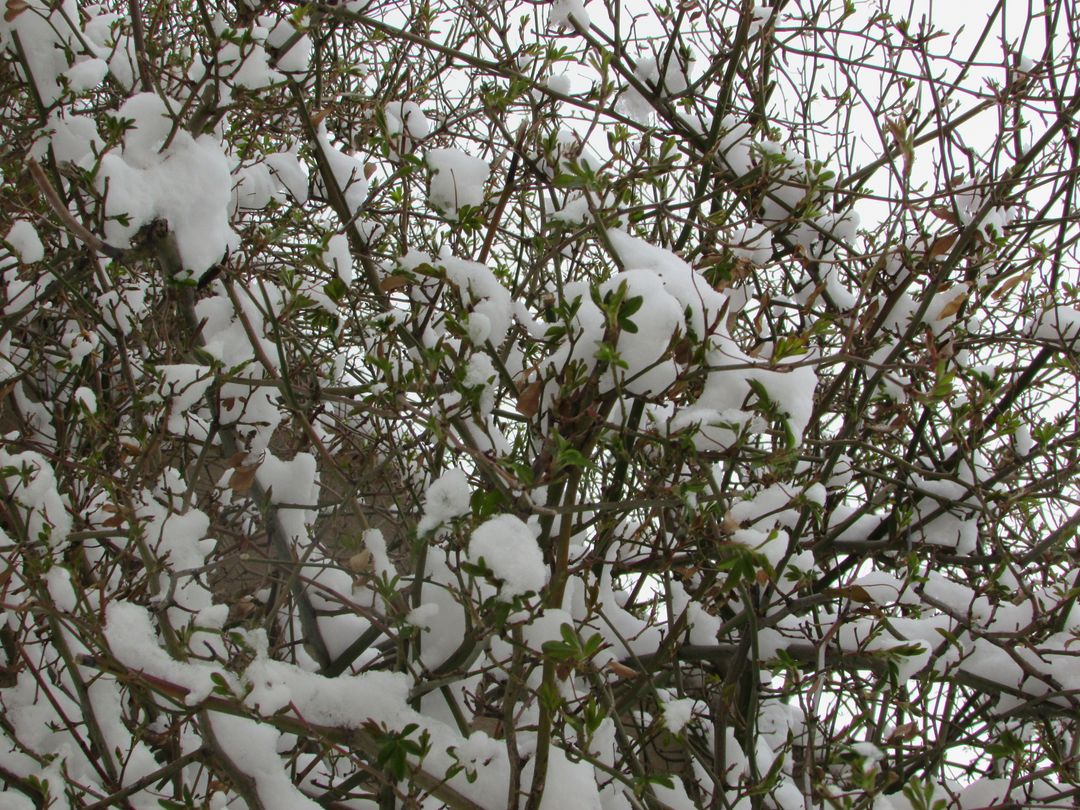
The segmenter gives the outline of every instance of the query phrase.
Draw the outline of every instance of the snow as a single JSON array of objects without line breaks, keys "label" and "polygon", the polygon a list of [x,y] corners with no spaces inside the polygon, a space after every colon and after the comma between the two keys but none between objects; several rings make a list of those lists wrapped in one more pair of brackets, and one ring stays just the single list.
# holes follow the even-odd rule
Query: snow
[{"label": "snow", "polygon": [[[571,761],[559,746],[552,744],[548,750],[548,762],[543,794],[538,810],[564,810],[569,807],[578,810],[601,810],[600,798],[593,767],[585,760]],[[521,785],[527,790],[533,781],[534,758],[530,758],[521,775]]]},{"label": "snow", "polygon": [[591,214],[588,204],[588,200],[579,192],[572,192],[567,195],[563,207],[552,213],[552,219],[572,225],[581,225],[588,221]]},{"label": "snow", "polygon": [[460,468],[451,468],[446,471],[429,486],[424,496],[424,512],[417,526],[417,534],[422,536],[445,525],[455,518],[470,514],[472,490],[464,473]]},{"label": "snow", "polygon": [[187,419],[188,413],[192,408],[201,403],[206,392],[214,380],[214,376],[208,367],[190,364],[159,365],[158,370],[162,381],[161,385],[162,393],[169,403],[167,427],[170,433],[183,436],[191,434],[191,426]]},{"label": "snow", "polygon": [[426,162],[432,171],[428,198],[432,205],[444,211],[450,220],[457,219],[459,210],[465,206],[478,207],[484,200],[484,188],[490,174],[490,169],[487,163],[456,148],[429,149],[426,154]]},{"label": "snow", "polygon": [[344,234],[335,234],[330,237],[326,250],[323,254],[323,263],[333,270],[340,279],[348,285],[352,282],[354,275],[354,263],[348,239]]},{"label": "snow", "polygon": [[547,582],[548,570],[532,529],[515,516],[504,514],[489,519],[473,532],[468,547],[467,555],[470,562],[477,564],[483,562],[500,582],[500,598],[505,600],[531,592],[539,592]]},{"label": "snow", "polygon": [[1066,305],[1058,305],[1045,310],[1031,320],[1026,330],[1032,337],[1052,343],[1067,348],[1073,348],[1080,333],[1080,310],[1072,306]]},{"label": "snow", "polygon": [[381,530],[374,528],[366,530],[363,535],[363,541],[365,549],[370,552],[372,565],[376,575],[392,580],[396,574],[396,570],[390,560],[387,550],[386,541]]},{"label": "snow", "polygon": [[[486,265],[446,255],[435,262],[442,265],[448,278],[457,288],[464,304],[470,309],[470,321],[481,315],[490,326],[482,337],[496,345],[501,344],[508,332],[513,320],[513,303],[509,292]],[[475,299],[471,306],[466,293]]]},{"label": "snow", "polygon": [[222,73],[228,77],[234,86],[255,90],[263,89],[283,80],[283,75],[269,65],[269,56],[261,43],[255,42],[242,45],[226,40],[217,53],[217,64],[224,69]]},{"label": "snow", "polygon": [[668,347],[672,337],[684,329],[683,309],[680,304],[666,289],[659,275],[653,269],[629,270],[614,276],[600,287],[601,295],[618,292],[625,284],[625,301],[640,297],[640,310],[627,317],[637,331],[624,328],[620,330],[616,347],[621,360],[628,365],[625,369],[613,368],[612,372],[624,381],[625,390],[634,395],[660,394],[675,381],[678,370],[674,360],[668,354]]},{"label": "snow", "polygon": [[619,597],[625,598],[625,594],[616,591],[613,585],[610,566],[604,566],[599,578],[596,602],[596,613],[604,618],[596,623],[596,629],[610,646],[612,656],[621,659],[634,655],[638,656],[651,654],[656,652],[663,638],[662,630],[653,623],[637,617],[622,607]]},{"label": "snow", "polygon": [[94,89],[104,81],[109,69],[108,65],[102,58],[83,58],[64,73],[71,89],[78,94]]},{"label": "snow", "polygon": [[563,28],[573,30],[577,27],[588,30],[590,23],[590,18],[582,0],[554,0],[549,9],[548,28]]},{"label": "snow", "polygon": [[1007,778],[982,777],[959,791],[956,803],[957,810],[983,810],[1004,805],[1010,793],[1011,780]]},{"label": "snow", "polygon": [[[638,59],[634,72],[635,79],[650,92],[660,97],[682,94],[689,86],[690,78],[693,62],[687,63],[677,54],[673,53],[666,61],[663,79],[661,81],[661,66],[653,56],[644,56]],[[647,122],[653,113],[653,107],[649,100],[635,88],[629,86],[620,99],[620,104],[633,117],[643,122]]]},{"label": "snow", "polygon": [[54,566],[45,574],[45,579],[50,596],[56,608],[64,613],[74,613],[78,600],[68,571],[60,566]]},{"label": "snow", "polygon": [[93,119],[88,116],[76,115],[69,111],[62,115],[60,109],[51,111],[45,127],[41,130],[42,138],[33,146],[32,155],[40,161],[47,155],[46,145],[51,148],[56,159],[62,163],[72,163],[84,169],[93,165],[95,154],[103,150],[104,144],[99,135]]},{"label": "snow", "polygon": [[434,605],[438,610],[428,610],[425,619],[427,630],[419,639],[421,659],[426,667],[433,669],[441,665],[457,649],[467,632],[466,618],[459,594],[461,586],[457,577],[456,564],[453,571],[448,563],[445,551],[429,549],[425,568],[426,580],[421,590],[421,604]]},{"label": "snow", "polygon": [[390,137],[391,152],[394,157],[400,157],[401,154],[411,152],[417,143],[426,137],[431,132],[432,124],[416,102],[410,101],[395,101],[387,104],[384,109],[387,133]]},{"label": "snow", "polygon": [[49,545],[56,546],[65,541],[72,528],[72,519],[65,502],[57,488],[57,480],[52,466],[43,455],[29,450],[17,453],[9,453],[0,447],[0,467],[7,471],[3,476],[9,505],[16,505],[24,510],[23,519],[28,537],[33,540],[47,539]]},{"label": "snow", "polygon": [[282,734],[273,727],[247,718],[211,711],[208,715],[214,738],[227,758],[243,773],[252,778],[257,795],[265,810],[317,810],[321,806],[313,800],[303,795],[293,783],[276,749]]},{"label": "snow", "polygon": [[44,247],[33,225],[28,220],[15,220],[4,239],[12,248],[22,264],[31,264],[42,260],[45,254]]},{"label": "snow", "polygon": [[[479,388],[478,416],[485,420],[490,416],[495,404],[495,398],[494,383],[497,378],[497,373],[491,360],[485,353],[477,352],[470,357],[463,380],[463,386],[467,388]],[[480,314],[478,318],[484,318]]]},{"label": "snow", "polygon": [[117,599],[108,604],[106,611],[105,638],[115,659],[125,667],[186,689],[185,703],[189,706],[196,706],[213,692],[215,677],[220,677],[231,688],[237,686],[236,679],[229,673],[207,664],[176,660],[158,645],[150,614],[146,608],[127,601]]},{"label": "snow", "polygon": [[74,393],[74,400],[89,413],[95,413],[97,410],[97,399],[92,389],[85,386],[79,386]]},{"label": "snow", "polygon": [[277,511],[277,518],[288,537],[306,544],[309,534],[307,526],[314,520],[310,510],[318,505],[319,480],[316,459],[312,454],[305,452],[298,453],[291,459],[285,460],[267,451],[256,471],[256,477],[272,503],[300,508],[282,508]]},{"label": "snow", "polygon": [[[49,108],[62,95],[61,78],[69,68],[66,51],[77,52],[82,51],[75,39],[75,34],[68,21],[79,20],[80,14],[75,0],[66,0],[53,4],[47,4],[41,0],[29,0],[21,13],[10,14],[17,6],[11,5],[0,26],[0,49],[9,51],[13,56],[17,53],[15,42],[16,38],[26,59],[29,75],[44,106]],[[14,64],[19,65],[21,60],[15,58]],[[19,66],[20,75],[25,71]]]},{"label": "snow", "polygon": [[[237,316],[232,302],[221,287],[214,283],[215,294],[200,299],[195,306],[196,316],[202,324],[203,349],[229,368],[243,365],[256,356],[244,325]],[[278,355],[274,342],[265,336],[265,318],[260,308],[268,307],[271,315],[278,313],[283,305],[283,292],[274,285],[262,282],[252,292],[237,284],[234,288],[244,313],[266,358],[274,368]],[[268,393],[251,392],[247,387],[234,388],[230,383],[222,386],[221,399],[234,398],[236,413],[227,408],[223,410],[222,419],[227,424],[234,422],[241,411],[253,416],[249,421],[271,420],[272,424],[267,427],[271,431],[281,418],[273,418],[273,411],[265,410],[259,405],[260,399],[267,403]]]},{"label": "snow", "polygon": [[756,5],[751,7],[751,13],[753,18],[748,28],[749,35],[757,34],[766,24],[775,10],[769,6]]},{"label": "snow", "polygon": [[[276,53],[275,68],[283,73],[306,73],[310,68],[310,63],[313,52],[313,44],[309,35],[305,33],[297,38],[287,51]],[[275,25],[266,38],[265,45],[276,51],[285,46],[288,42],[298,31],[289,19],[282,19]]]},{"label": "snow", "polygon": [[665,695],[666,690],[662,690],[660,698],[661,709],[664,725],[674,734],[680,734],[693,718],[695,710],[699,709],[699,702],[692,698],[677,698],[669,693]]},{"label": "snow", "polygon": [[420,605],[410,611],[406,616],[406,622],[416,627],[423,629],[432,629],[433,625],[433,621],[438,615],[440,611],[439,604],[432,602],[428,602]]},{"label": "snow", "polygon": [[571,87],[571,77],[565,73],[550,75],[546,81],[547,88],[554,93],[562,95],[569,95]]},{"label": "snow", "polygon": [[[353,155],[347,154],[334,145],[324,123],[320,123],[316,137],[317,146],[327,162],[333,182],[342,194],[350,216],[357,216],[368,196],[368,183],[365,175],[363,161]],[[324,198],[328,196],[323,177],[319,175],[316,182]]]},{"label": "snow", "polygon": [[265,157],[266,164],[272,173],[296,201],[302,205],[308,201],[308,177],[306,168],[297,156],[297,147],[294,146],[292,150],[270,154]]},{"label": "snow", "polygon": [[729,247],[735,255],[753,264],[760,265],[766,264],[772,255],[772,235],[770,231],[760,224],[752,224],[733,230],[728,238]]},{"label": "snow", "polygon": [[[167,103],[155,94],[143,93],[131,97],[120,108],[117,117],[131,122],[120,154],[111,151],[103,157],[96,181],[100,191],[106,194],[106,240],[116,246],[125,247],[142,227],[157,219],[167,220],[184,268],[199,274],[222,259],[226,252],[239,247],[239,238],[228,221],[233,192],[229,164],[219,143],[208,134],[195,139],[181,129],[172,134],[173,125]],[[159,151],[171,132],[173,140],[167,149]]]},{"label": "snow", "polygon": [[[216,546],[216,541],[206,536],[209,528],[209,517],[199,509],[191,508],[183,513],[172,511],[153,497],[145,497],[145,503],[137,510],[137,515],[144,523],[143,529],[147,544],[159,560],[169,563],[159,574],[158,582],[163,592],[171,592],[174,607],[170,608],[170,618],[179,625],[187,622],[190,615],[210,606],[211,595],[204,583],[191,573],[201,569]],[[175,491],[178,495],[185,486],[177,474]]]},{"label": "snow", "polygon": [[686,324],[691,334],[702,339],[705,335],[708,327],[714,324],[726,305],[726,296],[712,287],[708,281],[688,264],[669,250],[653,245],[622,230],[613,228],[608,230],[606,235],[619,260],[626,269],[648,269],[656,273],[668,294],[677,301],[683,311],[689,311]]}]

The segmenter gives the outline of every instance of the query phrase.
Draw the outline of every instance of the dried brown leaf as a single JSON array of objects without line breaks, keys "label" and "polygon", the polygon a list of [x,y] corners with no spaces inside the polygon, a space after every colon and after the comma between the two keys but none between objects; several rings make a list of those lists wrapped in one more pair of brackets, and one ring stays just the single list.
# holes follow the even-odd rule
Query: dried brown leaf
[{"label": "dried brown leaf", "polygon": [[543,384],[541,380],[537,380],[522,389],[519,394],[516,405],[518,412],[527,417],[531,417],[535,416],[539,409],[541,395],[543,388]]},{"label": "dried brown leaf", "polygon": [[994,300],[1000,300],[1006,296],[1016,287],[1020,284],[1030,280],[1032,272],[1028,271],[1011,277],[1005,280],[998,289],[993,292],[991,296]]},{"label": "dried brown leaf", "polygon": [[248,492],[254,482],[257,469],[261,465],[256,464],[252,465],[235,467],[229,480],[229,487],[236,493],[243,494]]},{"label": "dried brown leaf", "polygon": [[864,587],[855,585],[836,588],[830,588],[826,590],[827,595],[843,597],[855,602],[866,604],[874,601],[868,592]]},{"label": "dried brown leaf", "polygon": [[29,3],[24,0],[7,0],[6,9],[4,16],[4,20],[9,23],[11,22],[29,7]]},{"label": "dried brown leaf", "polygon": [[392,275],[383,279],[379,285],[381,292],[388,293],[405,286],[410,283],[410,279],[403,275]]},{"label": "dried brown leaf", "polygon": [[937,206],[930,209],[931,213],[948,223],[953,225],[959,227],[961,223],[954,212],[942,206]]},{"label": "dried brown leaf", "polygon": [[371,571],[373,567],[372,562],[372,555],[369,550],[365,549],[349,557],[349,566],[353,573],[358,574],[366,573]]},{"label": "dried brown leaf", "polygon": [[606,669],[621,679],[630,679],[638,677],[641,673],[636,670],[617,661],[612,661],[607,664]]},{"label": "dried brown leaf", "polygon": [[945,304],[937,316],[938,321],[956,314],[964,304],[969,295],[965,292],[957,295]]},{"label": "dried brown leaf", "polygon": [[936,238],[931,244],[927,255],[932,258],[945,254],[951,249],[959,236],[959,230],[950,234],[943,235]]},{"label": "dried brown leaf", "polygon": [[913,722],[908,722],[896,727],[888,738],[888,742],[899,742],[911,739],[915,737],[918,731],[917,725]]}]

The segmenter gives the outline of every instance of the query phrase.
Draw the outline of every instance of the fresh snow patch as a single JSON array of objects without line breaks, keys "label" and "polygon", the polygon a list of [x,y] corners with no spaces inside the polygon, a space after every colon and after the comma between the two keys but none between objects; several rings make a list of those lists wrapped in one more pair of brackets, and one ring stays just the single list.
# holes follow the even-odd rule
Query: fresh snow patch
[{"label": "fresh snow patch", "polygon": [[448,219],[456,219],[460,208],[464,206],[478,206],[484,201],[484,187],[490,174],[490,168],[486,162],[455,148],[428,149],[425,160],[433,172],[429,190],[429,201],[435,206],[445,211]]},{"label": "fresh snow patch", "polygon": [[340,234],[334,234],[330,239],[326,250],[323,254],[323,262],[336,273],[339,278],[346,284],[350,284],[354,276],[354,264],[347,236]]},{"label": "fresh snow patch", "polygon": [[226,252],[239,246],[239,237],[230,226],[229,216],[232,200],[232,182],[228,161],[219,143],[205,135],[195,139],[182,129],[174,133],[166,151],[159,151],[172,132],[173,124],[166,102],[155,94],[143,93],[129,98],[120,109],[116,117],[132,122],[125,134],[123,150],[103,155],[97,179],[99,190],[107,194],[105,238],[115,246],[126,246],[139,229],[157,219],[167,220],[185,270],[200,273],[219,261]]},{"label": "fresh snow patch", "polygon": [[1068,305],[1058,305],[1042,312],[1029,323],[1027,331],[1035,338],[1051,342],[1066,347],[1072,347],[1080,333],[1080,310]]},{"label": "fresh snow patch", "polygon": [[542,589],[548,578],[548,570],[533,532],[525,523],[515,516],[505,514],[492,517],[474,531],[468,547],[468,559],[477,565],[482,561],[502,583],[500,597],[507,600],[515,596]]},{"label": "fresh snow patch", "polygon": [[574,30],[575,26],[588,30],[590,23],[590,18],[582,0],[555,0],[550,7],[548,23],[548,28],[563,28]]},{"label": "fresh snow patch", "polygon": [[321,806],[300,792],[286,771],[284,763],[276,750],[282,734],[273,726],[242,717],[211,711],[209,717],[214,739],[235,767],[254,781],[256,792],[265,810],[317,810]]},{"label": "fresh snow patch", "polygon": [[674,734],[680,734],[691,720],[698,701],[691,698],[678,698],[671,696],[665,696],[661,694],[661,706],[664,725]]},{"label": "fresh snow patch", "polygon": [[13,249],[20,261],[25,264],[29,264],[37,262],[44,258],[44,247],[34,227],[28,220],[16,220],[4,238]]},{"label": "fresh snow patch", "polygon": [[431,123],[418,105],[411,101],[395,101],[387,104],[384,108],[384,113],[388,134],[395,138],[395,141],[401,141],[406,143],[423,139],[430,133]]},{"label": "fresh snow patch", "polygon": [[450,468],[430,485],[424,497],[424,513],[417,527],[417,533],[421,536],[442,526],[455,518],[468,514],[471,510],[470,504],[472,492],[464,472],[457,468]]}]

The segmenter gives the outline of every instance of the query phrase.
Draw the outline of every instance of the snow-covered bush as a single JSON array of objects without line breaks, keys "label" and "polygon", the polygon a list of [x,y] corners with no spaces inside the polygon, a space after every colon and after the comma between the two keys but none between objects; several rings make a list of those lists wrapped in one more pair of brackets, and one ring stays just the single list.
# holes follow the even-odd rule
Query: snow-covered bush
[{"label": "snow-covered bush", "polygon": [[183,808],[871,808],[899,810],[1072,806],[1080,790],[1080,616],[1077,212],[1080,31],[1066,4],[1050,4],[1033,25],[1025,3],[989,3],[962,22],[905,19],[907,4],[526,2],[143,3],[7,0],[0,36],[0,807]]}]

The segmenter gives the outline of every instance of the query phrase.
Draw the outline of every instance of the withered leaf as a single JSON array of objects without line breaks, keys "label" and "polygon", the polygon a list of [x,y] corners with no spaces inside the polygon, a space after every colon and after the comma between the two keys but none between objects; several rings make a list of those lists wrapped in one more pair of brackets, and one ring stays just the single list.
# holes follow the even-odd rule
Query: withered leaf
[{"label": "withered leaf", "polygon": [[999,288],[994,291],[991,296],[995,300],[1000,300],[1007,295],[1016,287],[1020,284],[1031,279],[1031,273],[1029,271],[1011,277],[1004,281]]},{"label": "withered leaf", "polygon": [[959,230],[950,234],[943,235],[936,238],[931,244],[927,255],[932,258],[945,254],[951,249],[959,236]]},{"label": "withered leaf", "polygon": [[965,303],[969,295],[965,292],[957,295],[944,305],[936,318],[939,320],[955,315]]},{"label": "withered leaf", "polygon": [[943,206],[937,206],[930,209],[930,210],[934,215],[948,223],[960,227],[960,221],[954,212]]},{"label": "withered leaf", "polygon": [[349,566],[353,573],[359,574],[369,572],[372,568],[372,555],[369,550],[365,549],[349,557]]},{"label": "withered leaf", "polygon": [[260,464],[254,464],[252,465],[235,467],[229,480],[229,487],[235,492],[242,494],[247,493],[250,489],[255,479],[255,474]]},{"label": "withered leaf", "polygon": [[405,286],[410,283],[410,279],[403,275],[389,275],[380,282],[379,287],[382,292],[388,293]]},{"label": "withered leaf", "polygon": [[539,409],[541,395],[543,388],[543,384],[541,380],[537,380],[520,390],[516,404],[516,408],[522,415],[530,418],[536,415]]},{"label": "withered leaf", "polygon": [[845,598],[855,602],[866,604],[874,601],[866,589],[861,586],[856,585],[836,588],[830,588],[825,591],[830,596],[837,596]]},{"label": "withered leaf", "polygon": [[638,677],[641,674],[636,670],[617,661],[613,660],[606,665],[607,670],[611,672],[618,677],[622,679],[630,679]]},{"label": "withered leaf", "polygon": [[6,9],[4,16],[4,20],[9,23],[11,22],[30,6],[26,0],[7,0]]},{"label": "withered leaf", "polygon": [[912,739],[918,733],[918,728],[914,722],[908,722],[896,727],[888,738],[888,742],[898,742]]}]

